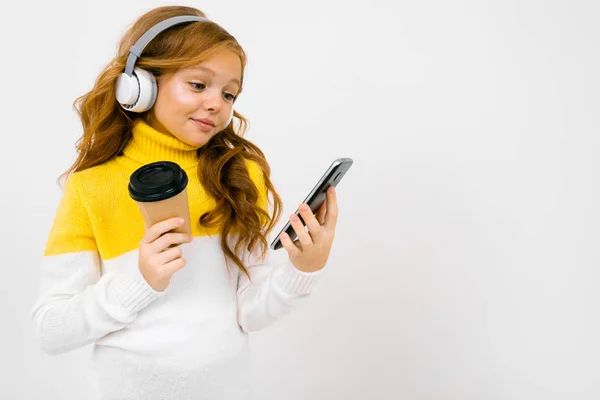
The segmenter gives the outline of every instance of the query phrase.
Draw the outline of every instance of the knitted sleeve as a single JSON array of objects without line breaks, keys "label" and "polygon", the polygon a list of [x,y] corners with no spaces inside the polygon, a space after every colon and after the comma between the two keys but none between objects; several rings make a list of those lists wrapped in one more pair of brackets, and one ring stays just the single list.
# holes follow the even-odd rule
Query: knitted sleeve
[{"label": "knitted sleeve", "polygon": [[40,265],[39,297],[32,308],[31,313],[34,330],[42,349],[49,354],[60,354],[94,342],[109,333],[121,329],[136,318],[138,311],[145,307],[161,294],[150,287],[141,274],[137,265],[114,274],[101,274],[102,263],[98,253],[91,220],[81,190],[81,177],[78,172],[68,177],[49,235]]},{"label": "knitted sleeve", "polygon": [[[308,297],[320,278],[324,269],[314,272],[308,273],[300,271],[291,263],[284,248],[278,251],[286,258],[278,263],[273,252],[270,248],[264,260],[259,259],[260,248],[256,248],[251,254],[245,254],[244,263],[248,270],[251,280],[241,271],[238,280],[238,323],[245,332],[256,331],[264,328],[288,314],[301,302]],[[267,190],[262,172],[258,165],[253,162],[248,162],[249,174],[259,190],[259,202],[262,208],[268,211]]]}]

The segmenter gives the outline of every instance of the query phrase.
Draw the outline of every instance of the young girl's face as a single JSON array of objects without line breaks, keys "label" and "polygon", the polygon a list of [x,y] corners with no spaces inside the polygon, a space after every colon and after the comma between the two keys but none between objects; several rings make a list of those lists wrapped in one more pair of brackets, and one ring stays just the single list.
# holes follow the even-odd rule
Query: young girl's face
[{"label": "young girl's face", "polygon": [[172,74],[162,76],[157,79],[158,89],[157,99],[148,116],[149,124],[154,128],[162,132],[173,135],[183,142],[198,148],[203,146],[216,134],[225,128],[233,106],[233,102],[239,91],[242,68],[239,56],[228,49],[217,53],[207,60],[192,68],[183,68]]}]

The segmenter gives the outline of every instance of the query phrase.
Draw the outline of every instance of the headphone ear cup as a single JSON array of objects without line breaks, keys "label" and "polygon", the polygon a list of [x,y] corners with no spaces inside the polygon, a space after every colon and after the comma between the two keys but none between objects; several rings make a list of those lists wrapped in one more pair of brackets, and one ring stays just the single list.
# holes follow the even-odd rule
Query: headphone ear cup
[{"label": "headphone ear cup", "polygon": [[124,73],[118,78],[117,85],[117,91],[116,95],[117,99],[123,108],[131,112],[141,113],[150,109],[156,101],[157,93],[157,85],[155,77],[149,72],[140,68],[135,68],[131,78]]},{"label": "headphone ear cup", "polygon": [[233,119],[234,115],[234,110],[232,106],[229,118],[226,124],[225,123],[225,127],[229,126]]},{"label": "headphone ear cup", "polygon": [[127,109],[128,105],[131,105],[135,103],[139,96],[139,85],[138,80],[135,74],[129,77],[126,73],[121,73],[116,82],[115,87],[115,95],[116,99],[120,104],[123,108]]},{"label": "headphone ear cup", "polygon": [[132,107],[130,111],[139,113],[144,112],[150,109],[156,101],[157,93],[157,83],[154,75],[147,71],[140,68],[135,68],[134,71],[138,79],[140,92],[137,102]]}]

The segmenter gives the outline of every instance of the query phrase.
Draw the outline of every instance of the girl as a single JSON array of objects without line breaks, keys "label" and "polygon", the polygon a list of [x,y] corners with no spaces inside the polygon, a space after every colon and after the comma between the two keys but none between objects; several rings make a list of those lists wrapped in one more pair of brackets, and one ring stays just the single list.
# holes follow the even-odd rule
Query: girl
[{"label": "girl", "polygon": [[[236,39],[195,8],[170,6],[154,9],[137,20],[121,40],[116,57],[100,74],[92,90],[74,102],[83,126],[83,135],[77,145],[79,156],[68,172],[63,194],[46,245],[41,272],[41,294],[32,311],[33,324],[45,353],[60,354],[94,342],[92,357],[99,399],[252,399],[253,385],[247,333],[264,328],[285,315],[311,292],[320,277],[332,245],[337,217],[337,203],[332,187],[323,206],[315,215],[300,204],[300,211],[309,231],[297,218],[290,218],[299,239],[293,243],[287,235],[281,239],[288,254],[285,264],[273,265],[268,261],[266,237],[279,219],[282,203],[269,178],[271,170],[261,150],[243,137],[247,121],[238,113],[238,130],[231,123],[234,102],[242,90],[246,56]],[[126,189],[131,174],[142,165],[157,161],[175,161],[189,175],[188,194],[193,235],[169,232],[182,222],[172,218],[145,229],[140,211]],[[137,79],[157,79],[157,95],[136,92],[139,84],[122,74],[134,65]],[[156,25],[180,16],[195,16],[195,20],[161,28]],[[142,49],[133,46],[149,35],[153,36]]]}]

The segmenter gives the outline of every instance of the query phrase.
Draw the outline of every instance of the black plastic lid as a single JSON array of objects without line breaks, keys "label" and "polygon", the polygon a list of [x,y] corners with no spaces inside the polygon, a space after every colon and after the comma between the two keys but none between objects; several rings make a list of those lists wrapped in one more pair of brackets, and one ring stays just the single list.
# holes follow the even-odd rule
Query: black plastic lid
[{"label": "black plastic lid", "polygon": [[130,177],[130,182],[128,186],[129,194],[133,200],[143,202],[152,202],[164,200],[172,197],[182,192],[187,187],[188,179],[186,172],[177,164],[169,161],[160,161],[145,165],[136,170]]}]

